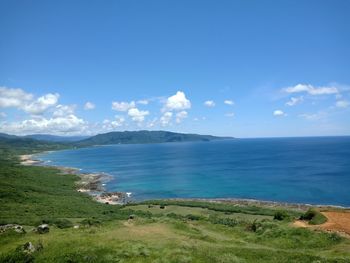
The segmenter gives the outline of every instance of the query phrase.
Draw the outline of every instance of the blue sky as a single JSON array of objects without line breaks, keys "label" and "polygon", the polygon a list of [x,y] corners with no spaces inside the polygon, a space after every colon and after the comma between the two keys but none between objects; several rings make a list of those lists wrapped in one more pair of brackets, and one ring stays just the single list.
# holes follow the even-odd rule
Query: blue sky
[{"label": "blue sky", "polygon": [[244,137],[350,135],[350,1],[121,1],[12,1],[1,0],[0,5],[1,14],[0,21],[0,131],[14,134],[47,133],[66,135],[79,134],[92,134],[111,131],[149,129]]}]

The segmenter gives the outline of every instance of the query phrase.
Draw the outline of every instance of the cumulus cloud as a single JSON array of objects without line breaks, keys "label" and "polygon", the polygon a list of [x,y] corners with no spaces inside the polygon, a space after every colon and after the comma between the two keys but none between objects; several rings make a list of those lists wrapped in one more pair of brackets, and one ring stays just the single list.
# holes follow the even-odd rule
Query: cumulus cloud
[{"label": "cumulus cloud", "polygon": [[58,101],[59,94],[55,93],[49,93],[36,99],[35,100],[33,95],[24,91],[21,89],[17,89],[4,87],[0,87],[0,107],[5,108],[13,107],[31,114],[36,115],[40,115],[44,113],[47,109],[56,105]]},{"label": "cumulus cloud", "polygon": [[84,110],[91,110],[95,109],[95,104],[91,102],[86,102],[84,106]]},{"label": "cumulus cloud", "polygon": [[297,84],[297,85],[285,88],[282,90],[288,93],[296,93],[305,92],[311,95],[322,95],[337,94],[339,91],[336,87],[332,86],[314,87],[313,85],[307,84]]},{"label": "cumulus cloud", "polygon": [[117,111],[124,112],[125,112],[132,108],[135,108],[135,104],[136,105],[134,101],[130,101],[132,102],[112,102],[112,109]]},{"label": "cumulus cloud", "polygon": [[161,116],[160,121],[160,122],[162,126],[167,126],[171,121],[171,117],[172,119],[173,113],[169,111],[167,112],[166,112]]},{"label": "cumulus cloud", "polygon": [[286,114],[281,110],[275,110],[273,113],[274,116],[285,116]]},{"label": "cumulus cloud", "polygon": [[25,112],[35,115],[40,115],[44,113],[47,109],[56,105],[58,101],[59,95],[58,93],[53,94],[50,93],[40,97],[34,101],[30,103],[25,105],[22,107]]},{"label": "cumulus cloud", "polygon": [[136,108],[132,108],[128,110],[128,114],[131,118],[133,121],[138,122],[143,122],[145,118],[145,116],[149,115],[149,111],[143,111]]},{"label": "cumulus cloud", "polygon": [[214,107],[215,106],[215,102],[211,100],[208,100],[204,102],[204,105],[208,107]]},{"label": "cumulus cloud", "polygon": [[231,100],[224,100],[224,104],[230,105],[234,105],[234,102]]},{"label": "cumulus cloud", "polygon": [[228,113],[226,113],[225,116],[228,117],[233,117],[236,115],[232,112]]},{"label": "cumulus cloud", "polygon": [[170,111],[180,111],[184,110],[189,109],[191,108],[191,104],[190,100],[187,99],[185,93],[181,91],[177,91],[177,92],[175,95],[168,97],[165,103],[163,110],[163,112]]},{"label": "cumulus cloud", "polygon": [[33,99],[33,95],[24,91],[21,89],[10,88],[4,87],[0,87],[0,107],[4,108],[11,107],[20,108],[24,105],[26,104]]},{"label": "cumulus cloud", "polygon": [[38,117],[17,122],[7,123],[2,123],[1,127],[1,131],[4,132],[16,134],[44,133],[57,134],[71,134],[75,132],[81,133],[84,130],[86,123],[85,121],[72,114],[67,116],[61,117],[46,118],[42,117]]},{"label": "cumulus cloud", "polygon": [[287,102],[286,103],[287,106],[293,106],[302,102],[303,101],[303,97],[301,96],[299,97],[291,97],[289,101]]},{"label": "cumulus cloud", "polygon": [[53,113],[53,117],[63,117],[65,116],[74,114],[74,113],[76,106],[77,105],[62,105],[60,104],[56,106],[54,111]]},{"label": "cumulus cloud", "polygon": [[105,119],[102,124],[103,124],[102,127],[103,130],[112,130],[119,127],[123,126],[124,122],[125,122],[125,118],[121,116],[116,115],[114,120],[111,120]]},{"label": "cumulus cloud", "polygon": [[350,105],[349,101],[344,100],[340,100],[336,102],[336,107],[342,108],[346,108]]},{"label": "cumulus cloud", "polygon": [[178,112],[176,115],[176,123],[181,123],[182,120],[188,117],[188,113],[185,111],[180,111],[182,112]]}]

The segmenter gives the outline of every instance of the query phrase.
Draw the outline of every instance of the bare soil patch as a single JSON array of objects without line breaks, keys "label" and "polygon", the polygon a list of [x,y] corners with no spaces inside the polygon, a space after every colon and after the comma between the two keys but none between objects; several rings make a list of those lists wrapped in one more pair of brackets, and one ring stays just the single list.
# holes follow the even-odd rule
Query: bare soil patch
[{"label": "bare soil patch", "polygon": [[327,222],[323,224],[319,225],[309,225],[306,221],[298,220],[292,224],[296,227],[305,227],[314,229],[318,229],[322,230],[327,231],[337,232],[341,234],[345,234],[346,236],[350,237],[350,211],[325,211],[320,213],[327,217]]}]

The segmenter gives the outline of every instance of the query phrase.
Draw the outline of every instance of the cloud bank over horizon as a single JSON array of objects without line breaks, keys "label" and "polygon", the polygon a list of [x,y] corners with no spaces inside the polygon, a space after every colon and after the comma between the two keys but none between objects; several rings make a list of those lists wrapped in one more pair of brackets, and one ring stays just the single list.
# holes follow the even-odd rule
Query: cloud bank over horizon
[{"label": "cloud bank over horizon", "polygon": [[[212,100],[208,100],[201,104],[190,100],[183,91],[178,91],[174,94],[167,97],[156,97],[156,99],[145,99],[125,101],[111,101],[110,112],[118,112],[118,114],[111,118],[101,115],[97,121],[90,120],[88,115],[83,116],[85,111],[92,112],[96,110],[96,103],[89,101],[82,104],[60,104],[61,95],[57,93],[49,93],[38,96],[18,88],[0,87],[0,132],[21,135],[37,133],[63,135],[91,135],[115,130],[136,129],[160,129],[182,127],[184,120],[187,124],[202,122],[202,125],[210,126],[212,122],[222,118],[229,117],[234,121],[237,117],[236,113],[224,111],[224,107],[238,107],[231,99],[222,100],[222,104],[217,104]],[[272,113],[273,117],[286,117],[283,119],[298,118],[307,121],[322,121],[329,120],[331,116],[340,111],[349,111],[349,90],[345,88],[340,88],[333,86],[316,87],[308,84],[297,84],[297,85],[275,90],[277,94],[280,90],[287,95],[287,101],[283,97],[275,102],[268,102],[278,107],[284,106],[284,108],[274,109]],[[327,101],[328,106],[314,112],[309,112],[316,103],[320,103],[320,96]],[[209,114],[215,114],[215,119],[205,117],[206,108],[211,108]],[[189,120],[190,114],[193,104],[196,109],[196,116]],[[309,96],[302,95],[295,98],[294,93],[303,93]],[[240,111],[240,115],[244,116],[244,112]],[[285,103],[279,103],[282,99]],[[305,109],[305,104],[309,105]]]}]

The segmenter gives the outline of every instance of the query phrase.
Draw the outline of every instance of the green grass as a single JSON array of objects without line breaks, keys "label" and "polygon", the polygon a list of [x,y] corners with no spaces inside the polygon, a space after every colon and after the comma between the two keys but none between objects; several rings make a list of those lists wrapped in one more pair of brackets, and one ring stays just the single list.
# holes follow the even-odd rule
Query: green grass
[{"label": "green grass", "polygon": [[211,216],[221,216],[234,219],[245,221],[253,221],[257,219],[259,220],[266,219],[273,219],[273,216],[267,215],[250,215],[252,214],[233,212],[235,213],[224,212],[212,210],[206,208],[198,207],[190,207],[175,205],[168,205],[162,210],[159,205],[132,204],[125,207],[124,209],[131,209],[136,211],[149,212],[156,216],[163,215],[169,215],[173,213],[177,215],[183,216],[192,215],[200,216],[205,218],[209,218]]},{"label": "green grass", "polygon": [[[125,206],[112,206],[95,202],[90,197],[75,190],[76,176],[60,174],[57,170],[50,168],[20,166],[14,155],[14,149],[0,156],[0,224],[17,223],[24,225],[26,233],[20,234],[10,230],[0,234],[0,262],[174,262],[350,262],[350,241],[335,234],[313,231],[308,229],[291,227],[290,218],[300,218],[301,212],[287,209],[282,214],[287,216],[285,220],[274,220],[277,210],[272,208],[244,205],[234,205],[226,203],[217,203],[185,201],[158,200]],[[31,230],[42,222],[49,223],[51,232],[39,235]],[[22,247],[28,241],[42,250],[29,254],[23,251]],[[135,215],[133,220],[128,219],[130,214]],[[80,225],[78,229],[71,226]],[[161,205],[166,207],[161,210]]]}]

